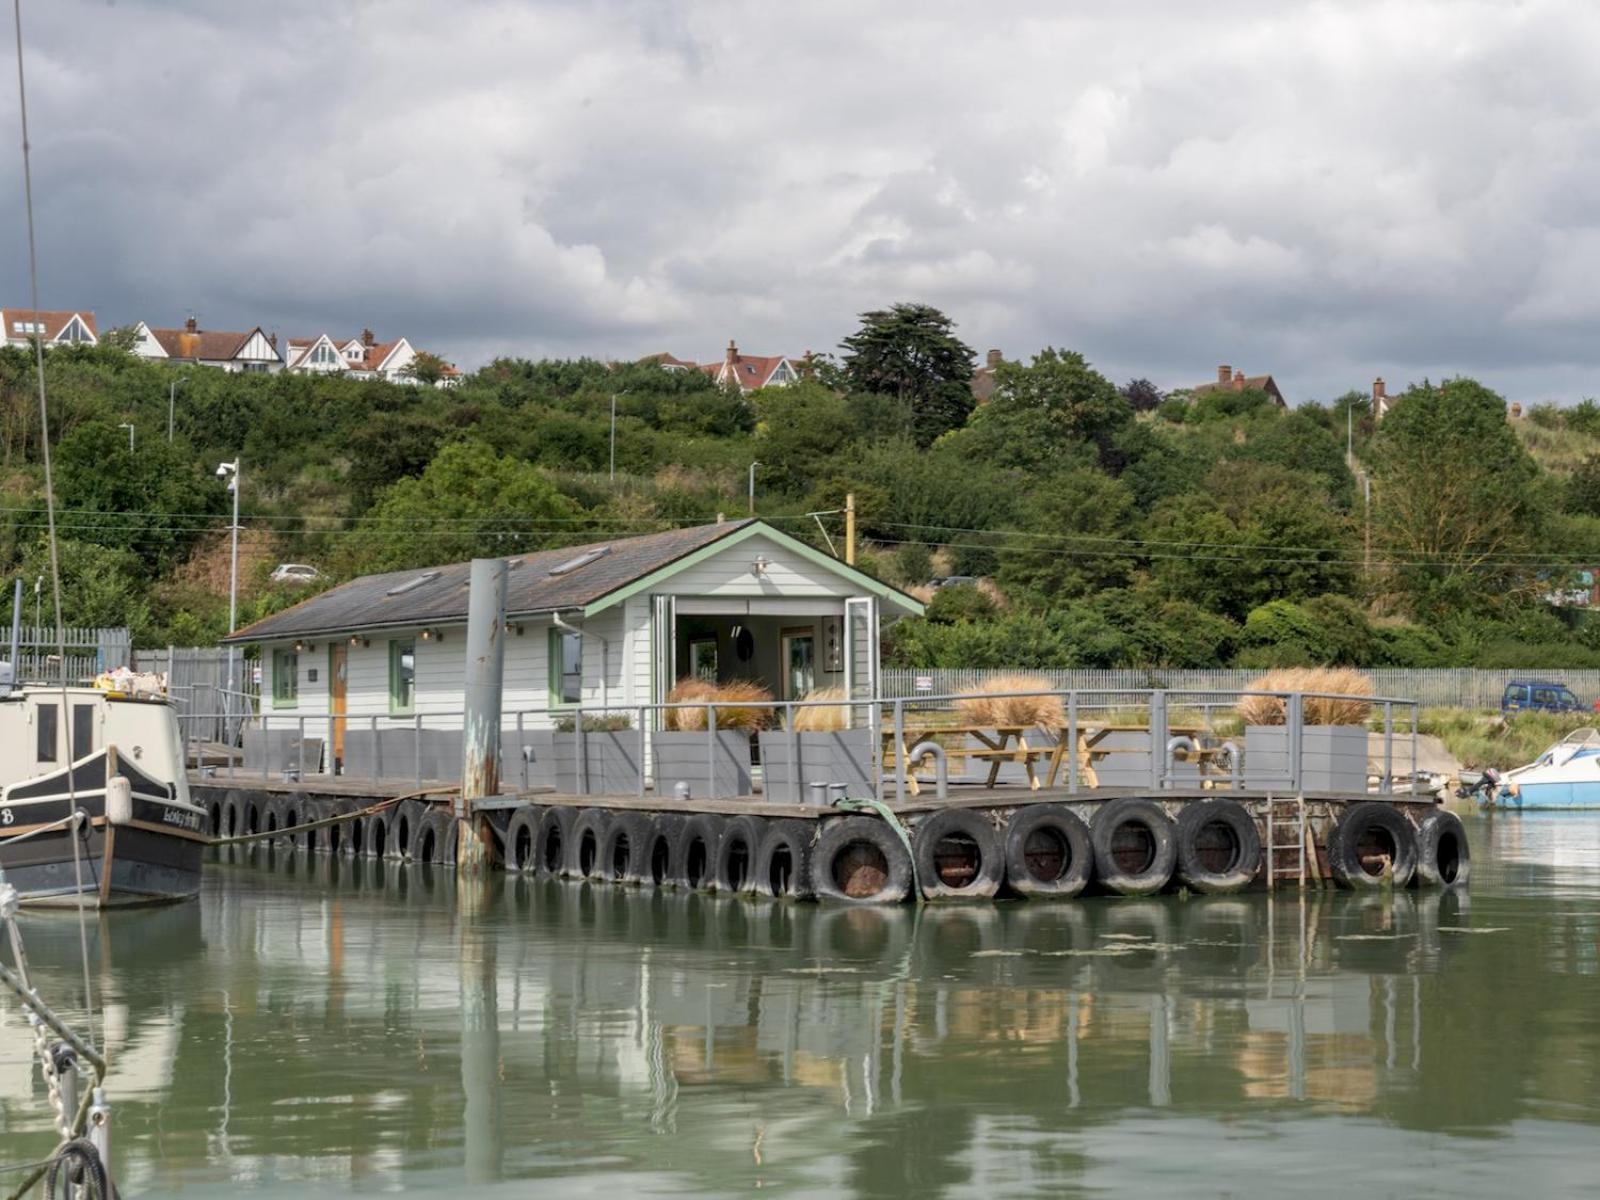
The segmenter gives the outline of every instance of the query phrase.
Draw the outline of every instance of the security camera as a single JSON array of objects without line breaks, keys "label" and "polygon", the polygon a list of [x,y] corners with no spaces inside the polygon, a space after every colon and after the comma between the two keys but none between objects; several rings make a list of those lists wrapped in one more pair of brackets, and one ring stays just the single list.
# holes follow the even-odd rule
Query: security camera
[{"label": "security camera", "polygon": [[228,471],[226,464],[218,466],[215,473],[218,479],[227,477]]}]

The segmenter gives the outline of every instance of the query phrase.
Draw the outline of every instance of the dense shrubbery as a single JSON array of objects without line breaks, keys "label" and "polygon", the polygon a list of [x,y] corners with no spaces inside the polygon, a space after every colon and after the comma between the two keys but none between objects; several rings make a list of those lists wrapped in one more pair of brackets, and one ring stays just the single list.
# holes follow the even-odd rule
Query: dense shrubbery
[{"label": "dense shrubbery", "polygon": [[[1378,426],[1360,392],[1285,413],[1258,391],[1163,395],[1143,379],[1117,389],[1077,352],[1053,349],[997,367],[990,401],[970,407],[970,355],[940,314],[917,305],[870,314],[838,365],[823,359],[799,385],[744,396],[718,388],[703,373],[586,361],[497,360],[449,391],[329,378],[244,376],[147,364],[111,347],[52,350],[48,362],[70,622],[132,624],[143,642],[213,639],[226,624],[226,494],[212,475],[218,460],[243,458],[246,525],[243,620],[301,598],[265,581],[277,560],[314,561],[330,577],[649,531],[744,512],[748,465],[756,461],[760,513],[792,534],[823,544],[811,512],[837,514],[848,491],[856,496],[863,568],[910,589],[939,574],[987,576],[994,584],[935,593],[925,618],[899,622],[885,639],[890,662],[919,667],[1430,665],[1580,666],[1600,663],[1600,627],[1541,598],[1572,586],[1572,567],[1600,563],[1600,404],[1532,409],[1517,435],[1498,396],[1468,379],[1410,387]],[[0,507],[0,556],[10,570],[36,574],[42,561],[38,423],[27,354],[0,350],[0,464],[8,501]],[[1347,426],[1373,483],[1370,515],[1344,455]],[[165,437],[170,384],[179,379],[173,441]]]}]

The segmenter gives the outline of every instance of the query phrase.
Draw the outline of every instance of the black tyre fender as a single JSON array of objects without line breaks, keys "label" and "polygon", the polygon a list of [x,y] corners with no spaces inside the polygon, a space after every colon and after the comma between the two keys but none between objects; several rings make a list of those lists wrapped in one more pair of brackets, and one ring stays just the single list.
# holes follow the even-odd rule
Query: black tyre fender
[{"label": "black tyre fender", "polygon": [[716,862],[726,822],[724,818],[709,814],[697,814],[686,819],[680,828],[674,845],[673,870],[678,885],[693,890],[704,890],[714,886]]},{"label": "black tyre fender", "polygon": [[414,840],[417,827],[426,816],[429,807],[423,801],[414,799],[403,800],[397,807],[391,820],[392,838],[396,845],[398,857],[409,857],[411,844]]},{"label": "black tyre fender", "polygon": [[1392,886],[1399,889],[1408,886],[1416,870],[1418,844],[1416,830],[1396,808],[1379,801],[1363,801],[1351,805],[1335,827],[1328,839],[1328,855],[1332,874],[1341,885],[1357,890],[1374,890],[1383,886],[1381,867],[1370,860],[1380,854],[1390,857],[1392,864]]},{"label": "black tyre fender", "polygon": [[328,816],[343,816],[347,819],[318,831],[323,835],[324,848],[327,852],[347,857],[359,851],[360,839],[358,835],[359,821],[349,817],[358,807],[351,801],[331,801]]},{"label": "black tyre fender", "polygon": [[[304,797],[292,796],[281,797],[278,827],[281,832],[292,829],[309,819],[306,811],[310,804]],[[279,840],[286,846],[297,849],[300,845],[300,834],[284,832]]]},{"label": "black tyre fender", "polygon": [[640,885],[647,878],[648,853],[651,831],[651,824],[648,817],[641,813],[625,811],[612,814],[600,846],[600,858],[594,877],[625,885]]},{"label": "black tyre fender", "polygon": [[727,820],[717,848],[712,875],[712,885],[715,891],[732,894],[751,893],[755,888],[755,862],[760,845],[766,834],[766,821],[755,816],[743,815]]},{"label": "black tyre fender", "polygon": [[1186,801],[1176,821],[1178,875],[1194,891],[1210,894],[1239,891],[1253,882],[1260,870],[1262,847],[1257,823],[1244,806],[1230,798]]},{"label": "black tyre fender", "polygon": [[812,879],[813,846],[817,833],[817,822],[809,820],[785,819],[769,821],[757,848],[751,882],[753,893],[777,899],[807,900],[815,897]]},{"label": "black tyre fender", "polygon": [[267,799],[255,793],[244,793],[243,798],[243,824],[238,833],[265,833],[265,821],[267,813]]},{"label": "black tyre fender", "polygon": [[392,853],[391,838],[394,809],[385,809],[368,815],[362,820],[361,852],[365,857],[376,858],[389,857]]},{"label": "black tyre fender", "polygon": [[[263,800],[261,815],[261,830],[275,835],[285,827],[288,803],[284,797],[274,796]],[[275,836],[270,840],[275,841],[282,840]]]},{"label": "black tyre fender", "polygon": [[[304,801],[297,816],[297,824],[304,826],[323,820],[332,815],[334,811],[332,802],[318,799],[309,799]],[[319,853],[325,851],[327,847],[325,841],[326,827],[303,829],[294,836],[295,846],[302,851]]]},{"label": "black tyre fender", "polygon": [[912,831],[911,838],[917,879],[927,899],[985,899],[994,897],[1005,878],[1005,859],[1002,837],[987,816],[970,809],[945,809],[922,818]]},{"label": "black tyre fender", "polygon": [[[1106,802],[1094,815],[1090,828],[1097,878],[1109,889],[1122,895],[1149,895],[1161,891],[1172,878],[1177,859],[1177,842],[1172,821],[1156,801],[1138,797],[1126,797]],[[1137,863],[1129,862],[1128,841],[1133,843],[1131,854],[1140,857]]]},{"label": "black tyre fender", "polygon": [[572,846],[572,830],[575,819],[575,810],[565,806],[546,807],[539,818],[535,842],[534,856],[535,869],[541,876],[562,877],[565,873]]},{"label": "black tyre fender", "polygon": [[513,872],[524,873],[535,870],[537,861],[535,853],[541,810],[535,806],[522,806],[515,810],[507,827],[503,856],[506,869]]},{"label": "black tyre fender", "polygon": [[1075,812],[1063,805],[1041,804],[1025,807],[1017,811],[1006,826],[1004,845],[1006,881],[1012,890],[1021,896],[1070,898],[1079,895],[1093,877],[1094,857],[1088,825]]},{"label": "black tyre fender", "polygon": [[613,814],[604,809],[588,808],[580,811],[573,823],[566,869],[569,878],[605,878],[602,853]]},{"label": "black tyre fender", "polygon": [[651,815],[645,853],[642,859],[641,883],[660,888],[680,888],[686,885],[678,873],[678,841],[687,818],[679,814],[658,813]]},{"label": "black tyre fender", "polygon": [[220,807],[220,822],[212,832],[218,837],[232,837],[246,834],[246,807],[242,794],[238,791],[234,790],[226,793]]},{"label": "black tyre fender", "polygon": [[1417,858],[1415,880],[1421,886],[1449,888],[1463,887],[1470,881],[1471,859],[1465,828],[1459,817],[1447,810],[1439,809],[1422,819],[1417,831]]},{"label": "black tyre fender", "polygon": [[410,857],[415,862],[437,865],[446,865],[454,863],[457,846],[458,826],[453,814],[448,808],[438,807],[430,810],[417,825],[410,849]]},{"label": "black tyre fender", "polygon": [[818,839],[812,858],[812,883],[818,897],[853,904],[891,904],[903,902],[910,894],[912,878],[912,860],[897,832],[878,817],[850,816],[827,822]]}]

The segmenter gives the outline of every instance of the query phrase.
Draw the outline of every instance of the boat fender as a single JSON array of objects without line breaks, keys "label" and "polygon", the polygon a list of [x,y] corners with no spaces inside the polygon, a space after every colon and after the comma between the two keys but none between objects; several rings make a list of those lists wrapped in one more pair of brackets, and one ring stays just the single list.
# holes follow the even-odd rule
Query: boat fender
[{"label": "boat fender", "polygon": [[133,819],[131,784],[127,777],[120,775],[114,775],[107,781],[106,796],[106,813],[108,822],[116,827],[130,824]]},{"label": "boat fender", "polygon": [[1200,893],[1223,893],[1241,890],[1255,879],[1262,861],[1261,841],[1255,820],[1241,804],[1232,799],[1210,799],[1187,803],[1177,817],[1178,875],[1187,886]]},{"label": "boat fender", "polygon": [[1021,896],[1070,898],[1080,894],[1091,880],[1093,869],[1093,851],[1088,827],[1080,817],[1063,805],[1039,804],[1020,808],[1007,824],[1005,832],[1006,879],[1011,889]]},{"label": "boat fender", "polygon": [[1173,823],[1160,805],[1147,798],[1126,797],[1109,801],[1096,812],[1090,823],[1091,841],[1094,852],[1097,878],[1111,891],[1126,895],[1149,895],[1161,891],[1171,879],[1177,863],[1177,845]]},{"label": "boat fender", "polygon": [[992,898],[1006,878],[1005,855],[1001,836],[990,821],[969,809],[947,809],[922,818],[911,834],[917,877],[926,899]]},{"label": "boat fender", "polygon": [[813,856],[813,887],[819,898],[853,904],[898,904],[911,894],[913,882],[912,857],[896,830],[883,820],[862,815],[828,821],[817,841]]},{"label": "boat fender", "polygon": [[1465,886],[1470,879],[1471,859],[1466,833],[1460,818],[1450,811],[1441,809],[1422,819],[1417,832],[1417,861],[1415,881],[1423,886],[1449,888]]}]

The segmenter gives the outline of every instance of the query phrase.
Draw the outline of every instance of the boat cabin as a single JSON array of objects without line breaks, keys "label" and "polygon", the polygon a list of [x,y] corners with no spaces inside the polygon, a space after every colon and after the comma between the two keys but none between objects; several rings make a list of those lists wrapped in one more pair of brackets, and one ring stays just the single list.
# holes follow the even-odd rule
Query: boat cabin
[{"label": "boat cabin", "polygon": [[119,756],[153,779],[176,786],[178,800],[189,802],[176,723],[169,705],[160,698],[129,698],[94,687],[71,686],[63,690],[59,685],[25,684],[0,695],[0,787],[55,772],[115,745]]}]

